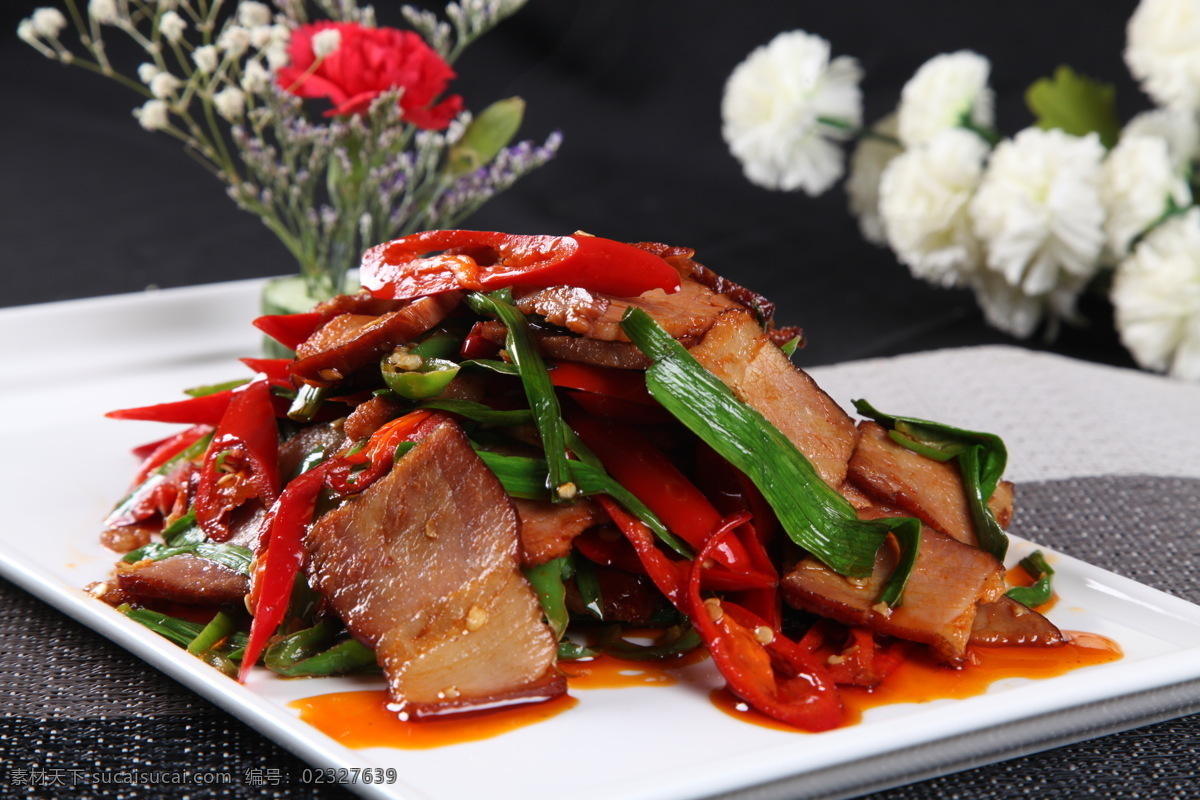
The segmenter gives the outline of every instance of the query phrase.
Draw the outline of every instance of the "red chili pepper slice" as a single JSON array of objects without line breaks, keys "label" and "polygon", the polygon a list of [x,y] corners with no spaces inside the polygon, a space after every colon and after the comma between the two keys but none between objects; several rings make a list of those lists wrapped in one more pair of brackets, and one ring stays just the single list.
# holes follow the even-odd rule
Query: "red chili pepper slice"
[{"label": "red chili pepper slice", "polygon": [[260,376],[250,383],[234,389],[226,410],[218,425],[202,466],[194,504],[198,524],[213,541],[223,541],[230,536],[229,518],[232,511],[250,499],[258,497],[268,508],[278,496],[278,433],[275,421],[276,416],[269,383],[265,376]]},{"label": "red chili pepper slice", "polygon": [[646,389],[644,375],[641,371],[627,370],[569,361],[548,361],[547,366],[552,384],[557,387],[578,390],[620,399],[634,403],[654,406],[658,405]]},{"label": "red chili pepper slice", "polygon": [[[710,534],[722,522],[722,516],[686,476],[651,442],[634,428],[614,421],[579,415],[568,420],[585,444],[595,453],[611,476],[628,489],[660,518],[669,530],[696,548],[702,546]],[[741,542],[734,537],[722,542],[713,553],[713,561],[738,573],[757,572]],[[771,585],[775,576],[768,574],[764,581],[755,581],[755,585]],[[717,573],[706,576],[710,582]]]},{"label": "red chili pepper slice", "polygon": [[235,390],[229,389],[198,397],[148,406],[110,411],[104,415],[109,418],[124,420],[138,420],[197,425],[201,424],[215,426],[219,424],[229,406]]},{"label": "red chili pepper slice", "polygon": [[185,450],[204,436],[213,431],[213,427],[209,425],[195,425],[183,431],[157,443],[154,449],[146,455],[133,481],[134,486],[140,485],[149,477],[151,472],[160,467],[172,458]]},{"label": "red chili pepper slice", "polygon": [[735,604],[714,599],[711,610],[701,595],[702,564],[742,520],[733,518],[713,534],[697,556],[688,579],[685,600],[685,610],[733,692],[760,711],[776,719],[809,731],[829,730],[842,722],[842,707],[834,684],[806,652],[777,631],[770,629],[771,642],[765,643],[755,635],[762,622]]},{"label": "red chili pepper slice", "polygon": [[325,462],[293,479],[284,490],[269,512],[266,534],[262,538],[255,571],[252,595],[253,619],[249,636],[237,679],[243,682],[270,638],[282,622],[289,603],[294,582],[304,560],[303,541],[331,462]]},{"label": "red chili pepper slice", "polygon": [[290,350],[295,350],[305,341],[327,320],[328,316],[321,312],[314,311],[302,313],[281,315],[266,315],[256,318],[252,324],[265,334]]},{"label": "red chili pepper slice", "polygon": [[368,250],[363,256],[361,276],[363,286],[376,298],[407,299],[460,289],[488,290],[511,286],[543,287],[565,285],[622,297],[633,297],[655,288],[676,292],[681,284],[678,272],[659,256],[637,247],[607,239],[579,234],[568,236],[528,236],[489,232],[455,230],[422,232],[388,242]]},{"label": "red chili pepper slice", "polygon": [[683,608],[684,600],[686,562],[676,562],[667,557],[655,544],[653,533],[645,524],[627,512],[618,504],[606,495],[597,495],[593,498],[597,501],[633,546],[646,573],[661,593],[677,607]]},{"label": "red chili pepper slice", "polygon": [[331,488],[340,495],[360,493],[392,468],[396,448],[403,442],[414,441],[433,428],[444,416],[426,409],[418,409],[384,424],[370,438],[362,449],[354,453],[339,457],[336,464],[331,468],[328,481]]},{"label": "red chili pepper slice", "polygon": [[254,372],[266,375],[273,385],[292,387],[289,368],[292,358],[275,358],[271,359],[246,357],[238,359]]}]

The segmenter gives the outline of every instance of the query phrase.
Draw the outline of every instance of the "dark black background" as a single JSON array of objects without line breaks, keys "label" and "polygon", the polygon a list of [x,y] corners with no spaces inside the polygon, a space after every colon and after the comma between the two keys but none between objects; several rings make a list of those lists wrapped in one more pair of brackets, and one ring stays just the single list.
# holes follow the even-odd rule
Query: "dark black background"
[{"label": "dark black background", "polygon": [[[692,246],[709,266],[776,299],[782,323],[804,326],[811,342],[801,358],[807,365],[956,345],[1011,341],[984,325],[969,293],[932,288],[911,278],[890,253],[862,240],[839,186],[819,199],[759,189],[745,180],[721,138],[719,107],[724,81],[737,63],[780,31],[801,28],[826,36],[836,53],[858,57],[865,71],[866,120],[874,120],[893,109],[903,83],[923,61],[940,52],[971,48],[991,58],[1000,126],[1010,135],[1031,122],[1022,100],[1025,87],[1063,62],[1116,86],[1123,118],[1148,105],[1123,64],[1124,28],[1133,0],[1019,0],[997,3],[741,0],[536,0],[465,53],[454,87],[475,110],[500,97],[521,94],[529,105],[522,136],[540,139],[556,128],[566,137],[559,157],[470,218],[468,227],[530,233],[564,233],[579,229],[623,240],[655,240]],[[291,272],[290,257],[254,217],[235,210],[218,183],[188,158],[174,140],[142,131],[129,113],[139,98],[105,79],[43,59],[13,35],[18,20],[39,3],[8,0],[0,11],[0,104],[2,118],[0,239],[3,243],[0,304],[20,304]],[[1088,304],[1092,328],[1065,333],[1051,348],[1068,354],[1120,364],[1130,363],[1114,337],[1104,303]],[[395,5],[379,3],[384,21],[396,20]]]}]

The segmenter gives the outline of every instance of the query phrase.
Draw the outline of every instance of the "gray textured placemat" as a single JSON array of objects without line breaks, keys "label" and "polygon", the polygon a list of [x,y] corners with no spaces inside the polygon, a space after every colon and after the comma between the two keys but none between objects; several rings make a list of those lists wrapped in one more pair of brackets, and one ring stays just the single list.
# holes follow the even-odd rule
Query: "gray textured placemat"
[{"label": "gray textured placemat", "polygon": [[[346,790],[313,787],[299,782],[304,763],[108,641],[0,579],[0,798],[78,797],[93,800],[170,797],[207,798],[349,798]],[[1200,597],[1200,479],[1128,476],[1062,480],[1020,486],[1015,533],[1194,602]],[[1200,798],[1200,716],[1192,716],[869,795],[870,800],[1003,800],[1010,798],[1142,798],[1149,800]],[[155,774],[188,775],[193,781],[181,786],[149,785]],[[91,773],[110,780],[145,778],[141,783],[88,783]],[[195,779],[225,780],[229,782],[206,786]]]}]

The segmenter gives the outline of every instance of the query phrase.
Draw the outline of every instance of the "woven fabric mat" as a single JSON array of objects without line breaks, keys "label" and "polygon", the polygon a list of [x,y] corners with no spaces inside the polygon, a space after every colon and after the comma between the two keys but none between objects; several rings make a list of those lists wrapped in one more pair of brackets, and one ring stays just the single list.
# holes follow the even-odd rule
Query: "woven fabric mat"
[{"label": "woven fabric mat", "polygon": [[[0,766],[0,798],[80,798],[84,800],[125,800],[136,798],[349,798],[347,790],[306,785],[299,780],[305,765],[287,752],[98,635],[38,601],[6,581],[0,580]],[[1200,598],[1200,479],[1179,477],[1108,476],[1036,482],[1019,485],[1019,509],[1013,532],[1195,603]],[[1010,798],[1142,798],[1157,800],[1200,797],[1200,715],[1195,715],[869,795],[870,800],[1000,800]],[[186,774],[227,783],[162,786],[148,783],[154,773]],[[142,777],[143,782],[104,783]]]}]

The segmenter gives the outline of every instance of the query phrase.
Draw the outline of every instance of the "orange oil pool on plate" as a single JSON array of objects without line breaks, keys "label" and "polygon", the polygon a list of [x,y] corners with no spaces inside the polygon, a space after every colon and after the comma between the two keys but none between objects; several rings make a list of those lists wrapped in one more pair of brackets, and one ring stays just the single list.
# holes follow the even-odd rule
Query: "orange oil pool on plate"
[{"label": "orange oil pool on plate", "polygon": [[[867,709],[893,704],[926,702],[942,699],[961,699],[983,694],[992,683],[1007,678],[1041,679],[1059,676],[1079,668],[1116,661],[1123,657],[1119,645],[1108,638],[1095,634],[1063,631],[1070,636],[1070,642],[1058,647],[1026,646],[989,647],[972,647],[969,652],[969,664],[961,669],[947,668],[918,653],[907,658],[875,689],[847,686],[838,688],[846,711],[844,726],[858,723]],[[796,729],[749,708],[725,688],[710,692],[710,699],[721,710],[737,719],[775,729],[792,731]]]},{"label": "orange oil pool on plate", "polygon": [[387,747],[403,749],[425,749],[491,738],[553,717],[575,706],[579,701],[567,695],[544,702],[528,704],[497,712],[463,715],[417,722],[401,721],[395,712],[387,708],[389,700],[386,690],[363,690],[326,694],[294,701],[287,705],[300,711],[300,718],[345,746],[353,748]]}]

